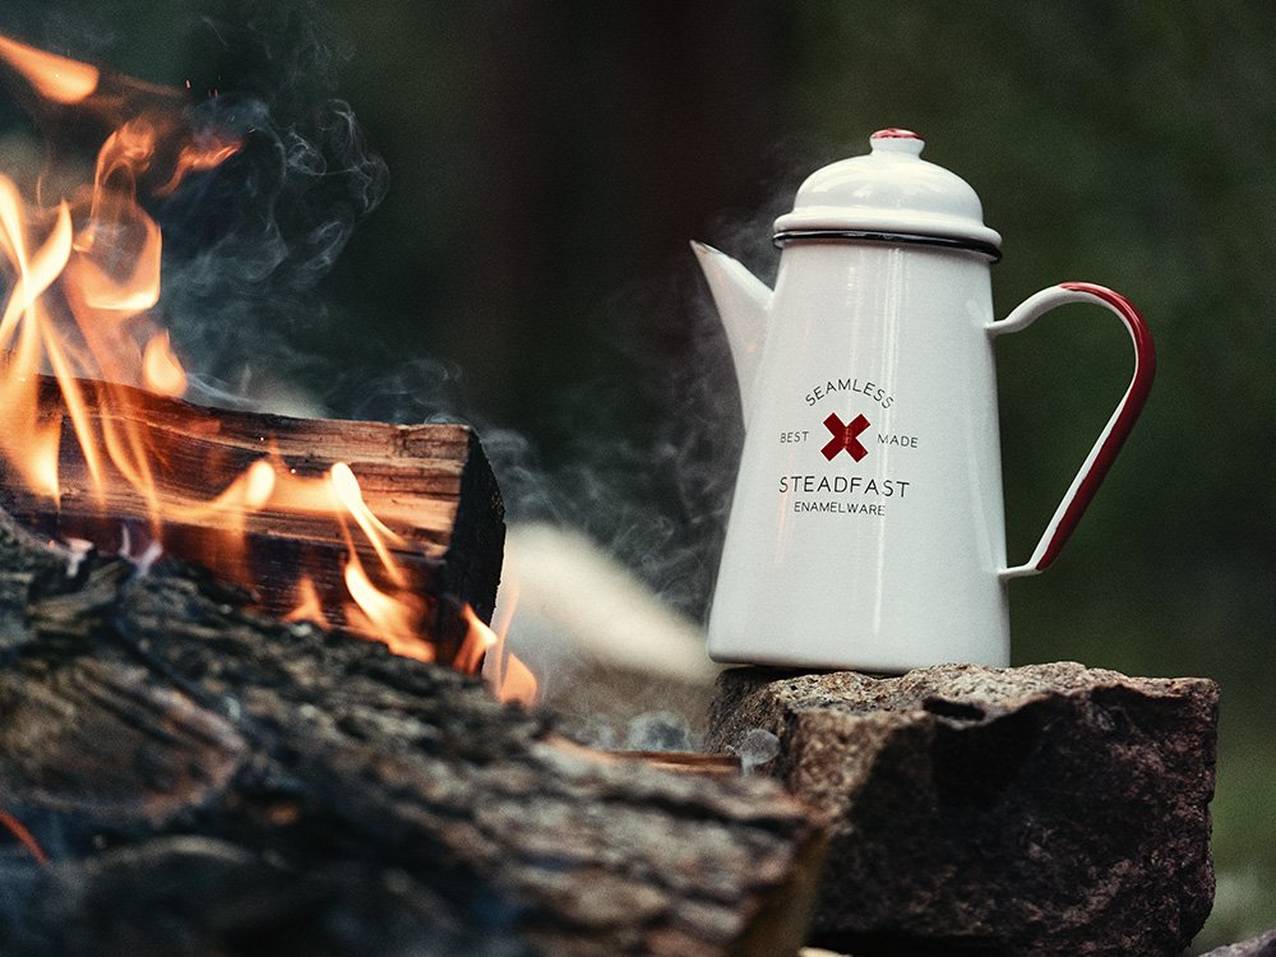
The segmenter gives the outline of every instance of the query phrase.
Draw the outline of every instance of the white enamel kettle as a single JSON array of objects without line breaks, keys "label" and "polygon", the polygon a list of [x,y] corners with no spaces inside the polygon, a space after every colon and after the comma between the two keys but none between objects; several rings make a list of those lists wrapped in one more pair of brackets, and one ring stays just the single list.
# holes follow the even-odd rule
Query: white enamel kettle
[{"label": "white enamel kettle", "polygon": [[[1000,256],[1001,236],[983,223],[981,202],[970,186],[951,172],[921,159],[923,141],[909,130],[885,129],[871,135],[871,152],[821,168],[801,185],[793,210],[776,220],[774,240],[783,249],[774,292],[735,260],[703,244],[692,243],[726,329],[743,399],[746,437],[709,624],[709,654],[717,661],[893,673],[944,662],[1009,664],[1008,579],[1044,571],[1072,532],[1132,427],[1150,389],[1156,361],[1152,339],[1140,315],[1124,297],[1100,285],[1066,282],[1034,294],[1000,322],[993,316],[989,268]],[[1046,312],[1066,303],[1100,304],[1122,322],[1134,343],[1133,381],[1080,469],[1027,563],[1007,566],[993,339],[1025,328]]]}]

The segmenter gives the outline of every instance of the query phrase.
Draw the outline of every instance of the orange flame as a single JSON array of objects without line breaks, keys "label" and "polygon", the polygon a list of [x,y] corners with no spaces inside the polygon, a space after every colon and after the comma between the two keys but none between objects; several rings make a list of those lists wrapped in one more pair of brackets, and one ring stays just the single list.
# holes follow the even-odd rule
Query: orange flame
[{"label": "orange flame", "polygon": [[356,630],[384,643],[396,654],[426,662],[435,661],[434,647],[420,635],[424,613],[423,603],[414,596],[402,594],[393,595],[376,587],[366,573],[356,553],[352,551],[346,563],[344,581],[358,609],[347,612],[347,618]]},{"label": "orange flame", "polygon": [[313,580],[309,575],[302,575],[298,581],[296,592],[296,606],[284,617],[284,621],[309,621],[315,623],[324,623],[323,605],[317,589]]},{"label": "orange flame", "polygon": [[34,48],[0,35],[0,57],[28,80],[39,95],[45,99],[67,105],[81,102],[96,91],[99,81],[99,71],[92,66]]},{"label": "orange flame", "polygon": [[[341,624],[359,636],[383,642],[395,653],[431,663],[438,654],[428,635],[435,610],[431,601],[411,591],[409,573],[395,554],[413,546],[369,508],[353,468],[338,462],[323,476],[300,477],[270,446],[219,491],[203,495],[159,482],[171,453],[128,385],[173,398],[186,393],[187,372],[152,312],[161,298],[162,231],[138,199],[140,191],[163,197],[176,191],[188,176],[215,168],[242,149],[241,141],[218,132],[189,130],[179,111],[180,97],[143,97],[130,113],[129,91],[163,92],[126,78],[113,78],[111,98],[95,97],[95,109],[119,109],[118,124],[98,152],[91,183],[49,207],[27,202],[13,181],[0,174],[0,265],[7,265],[12,281],[0,319],[0,458],[31,492],[60,504],[59,460],[63,418],[40,406],[41,378],[51,374],[59,389],[70,436],[83,459],[91,493],[104,511],[113,493],[126,485],[147,504],[155,555],[167,527],[216,525],[218,557],[251,586],[246,550],[248,521],[254,513],[317,517],[335,523],[347,548],[338,581],[331,568],[326,579],[346,594],[323,596],[309,568],[297,567],[294,610],[286,618]],[[45,99],[70,107],[88,100],[99,88],[99,70],[0,36],[0,58]],[[520,661],[504,652],[504,624],[494,633],[466,606],[470,633],[454,666],[473,673],[500,665],[492,689],[505,700],[532,701],[536,682]]]},{"label": "orange flame", "polygon": [[158,394],[177,397],[185,393],[187,385],[186,374],[180,362],[173,353],[167,332],[160,332],[151,337],[145,348],[143,356],[143,376],[146,386],[152,391]]},{"label": "orange flame", "polygon": [[507,702],[514,701],[529,707],[537,701],[539,691],[538,682],[528,667],[506,648],[508,632],[518,602],[518,594],[516,589],[504,608],[502,616],[489,628],[467,604],[462,611],[468,624],[468,630],[457,658],[457,669],[470,673],[481,672],[485,681],[499,700]]},{"label": "orange flame", "polygon": [[348,465],[338,462],[332,468],[329,475],[337,499],[355,521],[371,543],[387,572],[396,585],[402,586],[406,584],[406,578],[401,568],[392,558],[386,541],[398,545],[404,544],[403,538],[380,522],[364,502],[358,482]]},{"label": "orange flame", "polygon": [[161,196],[171,195],[180,185],[189,173],[203,171],[214,168],[237,153],[241,147],[240,142],[224,140],[215,135],[207,136],[202,142],[194,142],[184,145],[178,155],[173,173],[168,182],[156,189],[156,195]]}]

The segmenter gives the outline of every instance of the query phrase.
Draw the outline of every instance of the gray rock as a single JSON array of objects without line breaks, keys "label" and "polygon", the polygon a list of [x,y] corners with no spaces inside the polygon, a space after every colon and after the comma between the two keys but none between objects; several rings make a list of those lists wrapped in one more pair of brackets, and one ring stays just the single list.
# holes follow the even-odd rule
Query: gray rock
[{"label": "gray rock", "polygon": [[793,677],[757,669],[734,669],[721,675],[710,719],[709,748],[735,748],[751,730],[761,728],[780,737],[780,753],[763,768],[820,811],[831,827],[829,861],[811,943],[858,954],[1178,955],[1208,916],[1214,890],[1208,805],[1214,790],[1218,688],[1210,680],[1135,678],[1070,662],[1005,669],[955,665],[918,670],[896,678],[875,678],[851,672]]},{"label": "gray rock", "polygon": [[1202,957],[1276,957],[1276,930],[1272,930],[1258,937],[1242,942],[1226,946],[1209,951]]}]

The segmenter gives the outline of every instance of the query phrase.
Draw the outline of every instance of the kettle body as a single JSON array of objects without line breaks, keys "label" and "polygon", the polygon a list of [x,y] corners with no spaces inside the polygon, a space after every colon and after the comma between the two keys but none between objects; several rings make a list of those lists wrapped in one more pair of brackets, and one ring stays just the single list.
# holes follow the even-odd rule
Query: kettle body
[{"label": "kettle body", "polygon": [[[1155,354],[1143,320],[1124,298],[1101,286],[1072,282],[1044,289],[1000,323],[993,316],[990,267],[999,254],[1000,237],[983,225],[977,198],[964,182],[935,166],[910,180],[910,162],[920,163],[920,140],[905,131],[883,131],[887,170],[854,171],[832,177],[856,199],[888,197],[874,205],[837,204],[838,190],[802,188],[798,209],[777,221],[777,241],[783,249],[774,293],[723,253],[695,246],[728,330],[745,406],[746,435],[709,622],[709,654],[718,661],[819,669],[845,668],[889,674],[951,661],[1003,666],[1011,661],[1007,581],[1045,569],[1071,532],[1136,418],[1150,386]],[[1046,311],[1071,301],[1103,305],[1125,324],[1135,348],[1135,376],[1027,564],[1007,567],[994,343],[996,336],[1027,327]],[[935,200],[936,180],[950,191]]]}]

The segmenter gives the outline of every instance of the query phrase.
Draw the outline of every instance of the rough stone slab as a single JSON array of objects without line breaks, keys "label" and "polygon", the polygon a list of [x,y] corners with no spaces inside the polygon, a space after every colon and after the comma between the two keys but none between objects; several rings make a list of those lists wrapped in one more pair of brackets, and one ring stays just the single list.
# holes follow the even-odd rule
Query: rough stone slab
[{"label": "rough stone slab", "polygon": [[1222,947],[1210,951],[1202,957],[1276,957],[1276,929],[1246,941]]},{"label": "rough stone slab", "polygon": [[811,943],[864,956],[875,954],[1177,955],[1208,916],[1214,890],[1208,805],[1214,790],[1218,688],[1210,680],[1135,678],[1067,662],[1006,669],[951,664],[878,679],[850,672],[795,677],[760,669],[736,668],[721,675],[710,719],[709,748],[736,750],[749,732],[760,728],[779,736],[779,754],[760,767],[824,814],[831,826],[828,866]]}]

